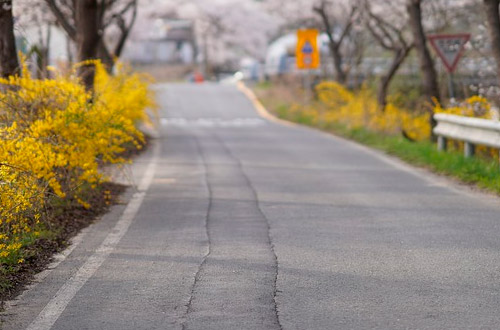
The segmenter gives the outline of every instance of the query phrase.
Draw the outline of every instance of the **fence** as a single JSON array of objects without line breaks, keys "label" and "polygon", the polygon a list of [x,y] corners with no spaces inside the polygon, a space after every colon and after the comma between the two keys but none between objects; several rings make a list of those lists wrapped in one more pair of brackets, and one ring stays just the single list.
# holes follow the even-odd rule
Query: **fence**
[{"label": "fence", "polygon": [[434,133],[438,138],[438,149],[442,151],[446,150],[448,138],[463,141],[464,143],[464,153],[465,157],[472,157],[475,152],[475,145],[483,145],[500,149],[500,122],[496,121],[476,118],[472,118],[447,114],[436,114],[434,117],[437,122],[437,125],[434,129]]}]

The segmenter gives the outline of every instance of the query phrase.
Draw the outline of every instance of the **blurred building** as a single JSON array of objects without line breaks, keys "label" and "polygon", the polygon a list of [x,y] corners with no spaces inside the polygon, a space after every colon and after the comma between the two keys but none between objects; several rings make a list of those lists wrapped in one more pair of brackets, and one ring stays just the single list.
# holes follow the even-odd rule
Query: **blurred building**
[{"label": "blurred building", "polygon": [[189,20],[179,19],[160,18],[155,20],[148,33],[140,34],[140,37],[136,37],[132,38],[128,41],[122,58],[133,63],[144,64],[166,63],[173,64],[194,64],[196,57],[196,48],[194,28],[193,22]]}]

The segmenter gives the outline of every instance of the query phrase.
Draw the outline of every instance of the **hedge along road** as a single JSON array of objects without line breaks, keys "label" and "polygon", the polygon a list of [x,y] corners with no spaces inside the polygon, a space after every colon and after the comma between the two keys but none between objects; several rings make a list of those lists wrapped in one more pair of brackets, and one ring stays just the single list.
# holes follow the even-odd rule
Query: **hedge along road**
[{"label": "hedge along road", "polygon": [[305,128],[282,125],[258,116],[252,103],[234,86],[209,84],[199,85],[159,85],[158,96],[161,107],[161,139],[136,163],[144,182],[128,204],[117,206],[99,222],[88,229],[80,243],[63,262],[34,287],[25,293],[2,317],[6,329],[266,329],[411,329],[496,328],[500,322],[500,204],[497,198],[474,192],[347,141]]}]

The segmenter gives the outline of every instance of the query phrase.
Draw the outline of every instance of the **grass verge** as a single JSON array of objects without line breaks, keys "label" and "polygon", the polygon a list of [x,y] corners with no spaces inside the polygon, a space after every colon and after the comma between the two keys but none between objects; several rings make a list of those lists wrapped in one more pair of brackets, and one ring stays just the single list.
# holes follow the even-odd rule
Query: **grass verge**
[{"label": "grass verge", "polygon": [[289,95],[279,92],[270,93],[271,85],[253,87],[262,104],[272,113],[281,119],[311,127],[356,141],[360,143],[383,151],[399,158],[410,164],[426,168],[436,173],[454,178],[464,183],[474,185],[480,188],[500,195],[500,167],[497,160],[477,158],[465,158],[461,153],[456,151],[442,152],[438,151],[435,144],[428,142],[412,142],[400,136],[387,135],[370,131],[363,128],[351,128],[340,123],[326,123],[311,119],[305,111],[289,111],[293,103],[286,97],[280,98],[279,95]]}]

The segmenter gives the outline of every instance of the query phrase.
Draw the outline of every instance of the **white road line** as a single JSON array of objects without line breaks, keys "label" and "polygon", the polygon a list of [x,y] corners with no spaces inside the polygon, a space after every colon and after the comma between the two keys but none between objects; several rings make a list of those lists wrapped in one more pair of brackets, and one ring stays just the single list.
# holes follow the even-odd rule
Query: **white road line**
[{"label": "white road line", "polygon": [[187,127],[192,126],[196,127],[219,128],[230,127],[228,128],[239,127],[251,127],[262,126],[266,124],[265,120],[261,118],[235,118],[231,119],[213,118],[204,118],[190,119],[182,118],[176,117],[178,118],[161,118],[160,123],[165,126]]},{"label": "white road line", "polygon": [[17,297],[13,300],[5,302],[5,312],[7,312],[12,308],[17,305],[24,300],[25,295],[36,287],[40,283],[69,256],[80,243],[81,243],[88,232],[88,228],[86,228],[77,235],[71,239],[68,247],[64,250],[53,257],[54,261],[49,264],[46,269],[39,273],[35,275],[33,282],[27,286],[25,290]]},{"label": "white road line", "polygon": [[103,263],[126,233],[134,219],[144,199],[147,190],[151,184],[156,170],[160,149],[160,143],[155,140],[154,147],[153,156],[142,178],[137,191],[133,196],[124,211],[121,217],[114,227],[106,237],[101,245],[96,250],[71,278],[64,284],[31,324],[27,328],[27,330],[50,330],[55,323],[76,294]]}]

